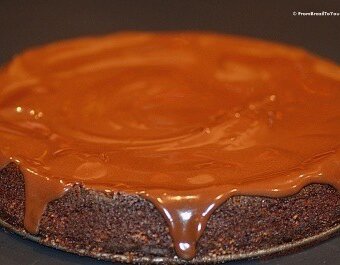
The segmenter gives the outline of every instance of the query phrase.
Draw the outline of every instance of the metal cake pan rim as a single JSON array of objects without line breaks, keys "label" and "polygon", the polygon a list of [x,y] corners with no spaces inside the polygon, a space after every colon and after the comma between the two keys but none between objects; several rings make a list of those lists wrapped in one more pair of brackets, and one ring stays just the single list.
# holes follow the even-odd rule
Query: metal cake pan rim
[{"label": "metal cake pan rim", "polygon": [[14,227],[0,218],[0,225],[6,229],[16,234],[42,245],[66,252],[83,256],[91,257],[97,259],[115,262],[142,264],[195,264],[218,263],[240,260],[258,258],[292,251],[301,247],[315,244],[328,239],[332,236],[340,233],[340,224],[336,225],[333,227],[315,235],[292,242],[283,244],[265,249],[235,254],[221,255],[215,257],[207,256],[196,258],[189,261],[184,260],[177,257],[172,258],[151,256],[139,257],[135,257],[125,254],[117,254],[107,253],[89,252],[85,250],[70,250],[66,248],[50,242],[45,242],[39,237],[28,233],[23,229]]}]

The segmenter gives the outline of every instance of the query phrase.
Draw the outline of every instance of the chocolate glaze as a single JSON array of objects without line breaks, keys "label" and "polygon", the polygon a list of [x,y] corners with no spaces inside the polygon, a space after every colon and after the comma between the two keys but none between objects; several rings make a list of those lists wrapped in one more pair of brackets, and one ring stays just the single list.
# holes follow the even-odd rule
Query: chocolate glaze
[{"label": "chocolate glaze", "polygon": [[315,57],[300,49],[251,39],[204,33],[121,33],[99,38],[87,38],[57,43],[27,51],[17,57],[0,72],[0,149],[2,166],[13,160],[19,164],[25,176],[25,228],[31,233],[37,233],[40,219],[48,202],[61,197],[74,183],[82,183],[87,187],[99,190],[137,193],[155,204],[167,220],[176,251],[181,258],[190,259],[195,256],[195,245],[201,235],[212,212],[227,199],[235,195],[256,195],[276,197],[292,195],[309,183],[326,183],[340,189],[340,155],[339,151],[340,121],[340,68],[331,62]]}]

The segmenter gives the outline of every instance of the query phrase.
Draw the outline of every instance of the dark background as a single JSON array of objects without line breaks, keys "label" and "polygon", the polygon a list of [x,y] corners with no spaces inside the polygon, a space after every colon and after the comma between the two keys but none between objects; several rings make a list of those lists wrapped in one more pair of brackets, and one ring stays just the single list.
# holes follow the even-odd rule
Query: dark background
[{"label": "dark background", "polygon": [[292,16],[293,11],[309,12],[332,11],[340,12],[340,0],[306,0],[302,1],[296,0],[269,1],[261,0],[217,1],[213,0],[197,1],[153,0],[140,1],[122,0],[118,1],[110,0],[88,0],[30,1],[0,0],[0,64],[8,60],[16,53],[28,47],[62,39],[78,36],[104,34],[119,30],[204,30],[224,32],[234,34],[245,35],[284,42],[304,47],[320,55],[340,61],[340,17],[310,17]]},{"label": "dark background", "polygon": [[[57,40],[80,36],[105,34],[120,30],[197,30],[214,31],[249,36],[283,42],[303,47],[322,56],[327,57],[339,63],[340,59],[340,16],[330,17],[311,17],[293,16],[293,11],[310,12],[318,12],[327,11],[340,12],[340,0],[299,1],[251,0],[227,1],[204,0],[189,1],[161,0],[157,1],[107,0],[88,0],[30,1],[0,0],[0,64],[4,64],[15,54],[29,47],[39,45]],[[105,262],[101,262],[88,258],[83,258],[45,247],[0,230],[0,265],[44,265],[111,264]],[[338,237],[325,243],[298,253],[265,261],[247,261],[228,263],[234,265],[251,265],[268,264],[281,265],[286,264],[333,265],[340,264],[340,238]]]}]

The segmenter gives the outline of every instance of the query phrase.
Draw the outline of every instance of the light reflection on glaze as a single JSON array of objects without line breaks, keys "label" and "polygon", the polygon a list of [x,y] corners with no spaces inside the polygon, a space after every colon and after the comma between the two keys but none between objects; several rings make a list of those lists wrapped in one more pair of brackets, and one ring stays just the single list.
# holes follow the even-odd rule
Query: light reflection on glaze
[{"label": "light reflection on glaze", "polygon": [[213,211],[233,195],[287,196],[297,192],[308,183],[326,183],[339,189],[340,163],[339,155],[340,111],[340,71],[338,66],[313,56],[299,49],[248,39],[210,34],[182,33],[157,34],[149,33],[121,33],[99,38],[88,38],[58,43],[28,51],[18,56],[0,72],[0,162],[4,165],[10,161],[19,163],[25,177],[26,204],[25,209],[25,228],[32,233],[37,233],[41,216],[48,202],[60,197],[75,183],[82,183],[88,187],[108,192],[117,190],[139,194],[154,203],[167,220],[177,253],[181,258],[190,259],[195,256],[196,243],[202,234]]}]

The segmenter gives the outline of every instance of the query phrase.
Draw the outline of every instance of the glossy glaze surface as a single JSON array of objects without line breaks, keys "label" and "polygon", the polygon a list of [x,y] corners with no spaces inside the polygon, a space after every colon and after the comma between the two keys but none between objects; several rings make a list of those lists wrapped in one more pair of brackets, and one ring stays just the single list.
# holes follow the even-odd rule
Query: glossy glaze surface
[{"label": "glossy glaze surface", "polygon": [[38,232],[40,218],[48,202],[61,196],[75,183],[81,183],[90,188],[107,191],[121,191],[137,193],[154,203],[167,220],[177,253],[181,258],[190,259],[195,256],[195,245],[201,235],[212,212],[231,195],[287,196],[295,193],[308,183],[326,183],[340,189],[340,156],[339,152],[340,120],[340,68],[334,64],[311,55],[300,49],[250,39],[204,33],[120,33],[98,38],[87,38],[57,43],[27,51],[13,59],[0,73],[0,148],[2,165],[12,161],[19,163],[25,177],[26,204],[25,227],[31,233]]}]

